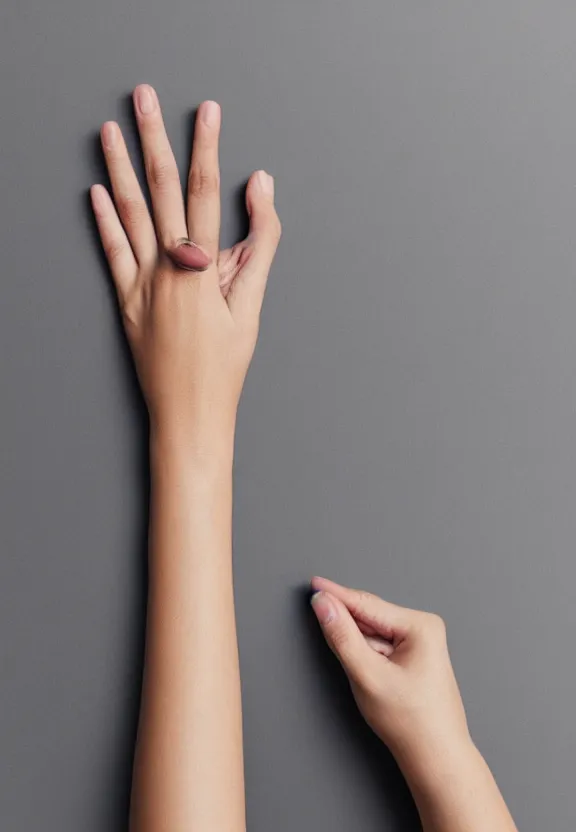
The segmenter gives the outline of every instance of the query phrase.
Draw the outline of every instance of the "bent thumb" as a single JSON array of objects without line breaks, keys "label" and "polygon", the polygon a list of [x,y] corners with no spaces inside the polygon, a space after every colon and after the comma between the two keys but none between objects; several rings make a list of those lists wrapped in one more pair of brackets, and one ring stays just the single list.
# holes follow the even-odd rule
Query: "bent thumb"
[{"label": "bent thumb", "polygon": [[313,594],[310,600],[312,608],[317,617],[327,643],[330,648],[339,660],[350,680],[360,683],[366,672],[366,666],[371,658],[371,651],[366,642],[354,619],[344,604],[332,595],[324,591],[318,591]]},{"label": "bent thumb", "polygon": [[246,192],[246,206],[250,221],[249,232],[246,239],[250,255],[233,285],[233,290],[230,295],[228,301],[233,314],[253,316],[260,313],[269,273],[281,235],[281,224],[274,204],[274,178],[262,170],[253,173],[248,182]]}]

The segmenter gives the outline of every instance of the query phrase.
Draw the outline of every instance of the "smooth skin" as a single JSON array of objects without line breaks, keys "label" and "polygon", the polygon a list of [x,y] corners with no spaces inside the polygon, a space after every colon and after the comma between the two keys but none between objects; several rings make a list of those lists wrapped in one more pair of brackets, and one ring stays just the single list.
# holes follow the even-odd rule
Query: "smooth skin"
[{"label": "smooth skin", "polygon": [[[155,90],[144,83],[134,90],[134,103],[152,206],[151,217],[117,123],[104,123],[100,135],[113,193],[101,185],[91,186],[93,209],[116,289],[127,337],[149,413],[151,482],[149,540],[149,579],[144,678],[130,810],[130,832],[244,832],[245,823],[241,701],[232,571],[232,477],[236,415],[243,384],[255,348],[266,282],[282,231],[274,203],[274,180],[264,171],[253,172],[246,188],[246,206],[250,221],[248,236],[230,249],[220,250],[220,183],[218,149],[222,110],[216,102],[204,101],[198,110],[185,200]],[[370,725],[394,753],[417,802],[425,832],[512,832],[516,829],[489,770],[470,739],[464,710],[448,654],[444,627],[436,615],[404,609],[321,578],[314,578],[312,605],[328,643],[343,664],[360,710]],[[200,248],[176,257],[180,239],[191,238]],[[203,271],[190,271],[190,263],[201,264]]]},{"label": "smooth skin", "polygon": [[[248,237],[231,249],[219,251],[220,209],[218,152],[221,112],[216,102],[203,101],[197,114],[185,205],[176,163],[165,131],[157,95],[149,85],[139,85],[133,94],[154,218],[149,213],[117,123],[105,123],[100,134],[115,201],[101,184],[90,189],[94,212],[117,292],[126,332],[150,416],[151,493],[149,543],[149,589],[143,694],[134,769],[130,827],[135,832],[209,832],[245,829],[240,686],[232,579],[231,530],[233,445],[237,405],[255,344],[264,289],[281,230],[274,206],[273,179],[262,170],[252,174],[245,194],[250,223]],[[179,269],[168,255],[180,238],[189,236],[212,257],[212,266],[199,273]]]},{"label": "smooth skin", "polygon": [[424,832],[518,832],[488,766],[471,739],[464,708],[448,651],[445,624],[438,615],[397,606],[369,593],[345,587],[324,578],[312,578],[312,605],[328,644],[343,666],[359,709],[369,725],[392,752],[407,781],[419,811]]}]

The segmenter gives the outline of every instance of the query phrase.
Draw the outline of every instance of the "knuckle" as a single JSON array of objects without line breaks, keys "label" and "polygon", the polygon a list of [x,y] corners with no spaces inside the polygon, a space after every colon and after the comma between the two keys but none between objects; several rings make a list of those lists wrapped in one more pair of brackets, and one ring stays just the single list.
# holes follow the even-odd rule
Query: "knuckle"
[{"label": "knuckle", "polygon": [[105,253],[109,263],[112,264],[116,262],[125,252],[125,245],[122,240],[114,239],[107,242],[105,246]]},{"label": "knuckle", "polygon": [[338,654],[344,657],[347,653],[347,648],[349,641],[348,633],[344,628],[338,627],[332,632],[330,637],[332,645]]},{"label": "knuckle", "polygon": [[146,208],[142,201],[128,194],[118,195],[117,201],[119,213],[124,223],[132,227],[137,226],[144,219],[146,212]]},{"label": "knuckle", "polygon": [[191,168],[189,176],[189,188],[190,194],[194,197],[200,197],[211,196],[218,192],[220,185],[220,178],[217,171],[210,171],[196,165]]},{"label": "knuckle", "polygon": [[160,297],[164,297],[162,293],[168,291],[170,285],[173,281],[174,277],[174,269],[171,263],[169,264],[163,264],[163,266],[155,271],[153,280],[155,285],[155,290],[160,293]]},{"label": "knuckle", "polygon": [[149,170],[149,177],[152,185],[158,190],[165,190],[178,181],[178,173],[174,161],[164,156],[158,156],[151,159]]},{"label": "knuckle", "polygon": [[277,213],[274,211],[271,224],[272,228],[272,232],[275,239],[280,240],[282,233],[282,224],[279,218]]},{"label": "knuckle", "polygon": [[356,613],[367,613],[370,606],[373,601],[374,597],[372,594],[364,590],[358,590],[356,594],[356,599],[354,605]]},{"label": "knuckle", "polygon": [[381,692],[382,684],[379,675],[371,668],[366,668],[365,672],[361,674],[361,678],[357,679],[365,695],[372,699],[378,698]]},{"label": "knuckle", "polygon": [[426,613],[426,626],[435,637],[444,637],[446,633],[446,625],[444,619],[439,615],[435,613]]}]

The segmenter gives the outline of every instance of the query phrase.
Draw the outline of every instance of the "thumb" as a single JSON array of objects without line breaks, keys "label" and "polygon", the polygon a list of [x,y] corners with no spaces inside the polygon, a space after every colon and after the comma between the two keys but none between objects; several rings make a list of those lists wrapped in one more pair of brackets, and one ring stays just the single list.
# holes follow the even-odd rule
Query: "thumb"
[{"label": "thumb", "polygon": [[367,667],[373,657],[373,652],[366,642],[364,637],[351,614],[341,601],[325,591],[316,591],[311,598],[311,605],[317,617],[328,645],[339,660],[350,680],[360,684],[366,675]]},{"label": "thumb", "polygon": [[274,179],[262,169],[253,173],[248,182],[246,192],[246,206],[250,221],[249,232],[246,240],[251,251],[250,256],[234,283],[229,301],[232,311],[248,315],[252,312],[259,314],[269,273],[281,235],[281,226],[274,202]]}]

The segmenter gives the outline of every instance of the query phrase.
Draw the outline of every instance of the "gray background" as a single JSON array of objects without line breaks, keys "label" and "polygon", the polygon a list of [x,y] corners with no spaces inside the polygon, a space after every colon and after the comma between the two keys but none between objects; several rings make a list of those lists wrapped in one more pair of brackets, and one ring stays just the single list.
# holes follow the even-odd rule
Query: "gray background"
[{"label": "gray background", "polygon": [[129,95],[139,81],[156,86],[182,172],[187,167],[192,110],[206,97],[222,103],[223,244],[243,234],[240,191],[251,171],[262,166],[274,173],[284,233],[269,283],[260,341],[241,404],[237,442],[235,521],[236,585],[244,696],[249,827],[253,830],[412,830],[418,827],[408,794],[388,757],[357,717],[337,667],[319,640],[302,588],[314,572],[372,590],[397,602],[438,611],[448,622],[450,645],[476,741],[492,767],[522,831],[574,830],[575,720],[576,365],[574,239],[576,219],[576,11],[573,2],[521,0],[416,3],[369,0],[94,2],[11,0],[0,11],[1,170],[0,421],[0,827],[8,832],[118,832],[124,828],[141,665],[145,577],[146,467],[144,420],[87,201],[87,188],[104,177],[95,134],[103,121],[118,118],[136,151]]}]

